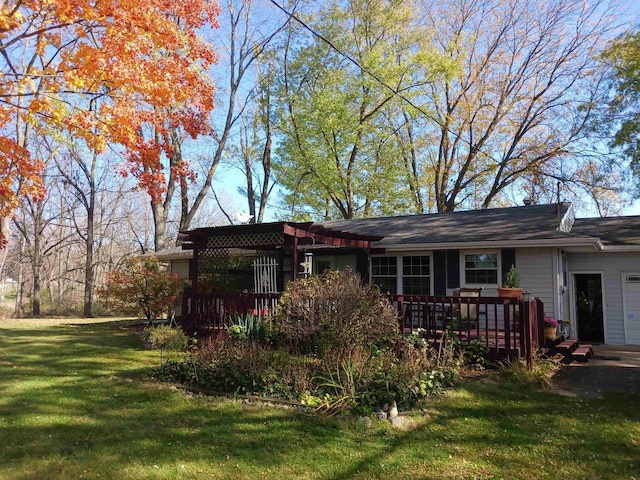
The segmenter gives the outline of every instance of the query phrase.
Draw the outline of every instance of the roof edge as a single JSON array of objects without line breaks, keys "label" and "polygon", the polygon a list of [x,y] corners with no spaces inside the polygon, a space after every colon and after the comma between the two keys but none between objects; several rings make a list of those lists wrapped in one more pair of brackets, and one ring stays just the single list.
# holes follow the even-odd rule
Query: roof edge
[{"label": "roof edge", "polygon": [[600,251],[605,248],[600,239],[593,237],[584,237],[580,238],[547,239],[533,240],[504,240],[488,241],[466,242],[451,242],[431,243],[378,245],[374,243],[374,248],[378,247],[383,248],[388,252],[390,251],[425,250],[469,249],[513,248],[558,247],[583,246],[591,247],[595,250]]}]

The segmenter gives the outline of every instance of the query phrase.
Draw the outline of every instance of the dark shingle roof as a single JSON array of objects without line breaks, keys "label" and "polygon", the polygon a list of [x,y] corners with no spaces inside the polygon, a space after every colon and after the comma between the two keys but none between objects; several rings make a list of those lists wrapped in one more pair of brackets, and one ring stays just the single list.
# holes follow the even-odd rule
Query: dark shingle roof
[{"label": "dark shingle roof", "polygon": [[640,216],[624,216],[620,217],[609,217],[587,218],[576,219],[573,226],[572,234],[576,235],[594,237],[600,238],[605,245],[640,245]]},{"label": "dark shingle roof", "polygon": [[464,211],[420,215],[329,221],[320,224],[327,228],[362,234],[380,235],[385,237],[378,245],[466,242],[493,241],[509,241],[565,238],[569,235],[557,231],[560,221],[569,208],[569,203],[536,205],[517,207]]}]

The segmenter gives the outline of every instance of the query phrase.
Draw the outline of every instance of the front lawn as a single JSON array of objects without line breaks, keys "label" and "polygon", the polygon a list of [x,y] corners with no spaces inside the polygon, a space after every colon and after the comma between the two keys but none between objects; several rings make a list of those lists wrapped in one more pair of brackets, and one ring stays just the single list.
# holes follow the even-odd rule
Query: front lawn
[{"label": "front lawn", "polygon": [[640,411],[637,397],[607,396],[601,400],[570,399],[513,385],[471,382],[434,399],[424,415],[410,417],[402,430],[392,430],[386,422],[375,422],[369,430],[357,425],[355,420],[322,419],[288,410],[192,396],[149,380],[145,374],[158,363],[159,352],[144,350],[139,339],[118,322],[93,322],[73,325],[33,320],[26,322],[0,322],[0,478],[28,480],[95,478],[117,479],[240,478],[572,478],[640,478]]}]

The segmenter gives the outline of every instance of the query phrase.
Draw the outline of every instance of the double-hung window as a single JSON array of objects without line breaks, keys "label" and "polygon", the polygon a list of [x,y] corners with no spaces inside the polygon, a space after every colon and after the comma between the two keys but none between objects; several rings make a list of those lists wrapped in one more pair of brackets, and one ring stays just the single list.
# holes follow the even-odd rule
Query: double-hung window
[{"label": "double-hung window", "polygon": [[429,255],[414,256],[388,256],[372,257],[371,264],[371,281],[380,288],[383,293],[411,295],[431,295],[431,263]]},{"label": "double-hung window", "polygon": [[431,291],[430,260],[430,256],[406,256],[402,258],[403,265],[402,272],[403,294],[410,295],[430,295]]},{"label": "double-hung window", "polygon": [[464,255],[464,264],[465,284],[497,285],[499,280],[498,271],[498,253],[468,253]]},{"label": "double-hung window", "polygon": [[387,257],[372,257],[371,262],[371,279],[373,284],[377,285],[382,293],[397,294],[397,278],[398,274],[397,261],[397,257],[393,256],[389,256]]}]

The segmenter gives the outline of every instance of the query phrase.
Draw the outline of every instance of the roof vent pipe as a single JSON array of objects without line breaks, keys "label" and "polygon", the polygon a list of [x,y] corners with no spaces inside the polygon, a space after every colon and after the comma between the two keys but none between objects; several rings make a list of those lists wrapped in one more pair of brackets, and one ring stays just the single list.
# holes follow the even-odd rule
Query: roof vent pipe
[{"label": "roof vent pipe", "polygon": [[523,202],[525,206],[529,206],[533,204],[534,203],[532,198],[528,197],[527,197],[523,199]]}]

